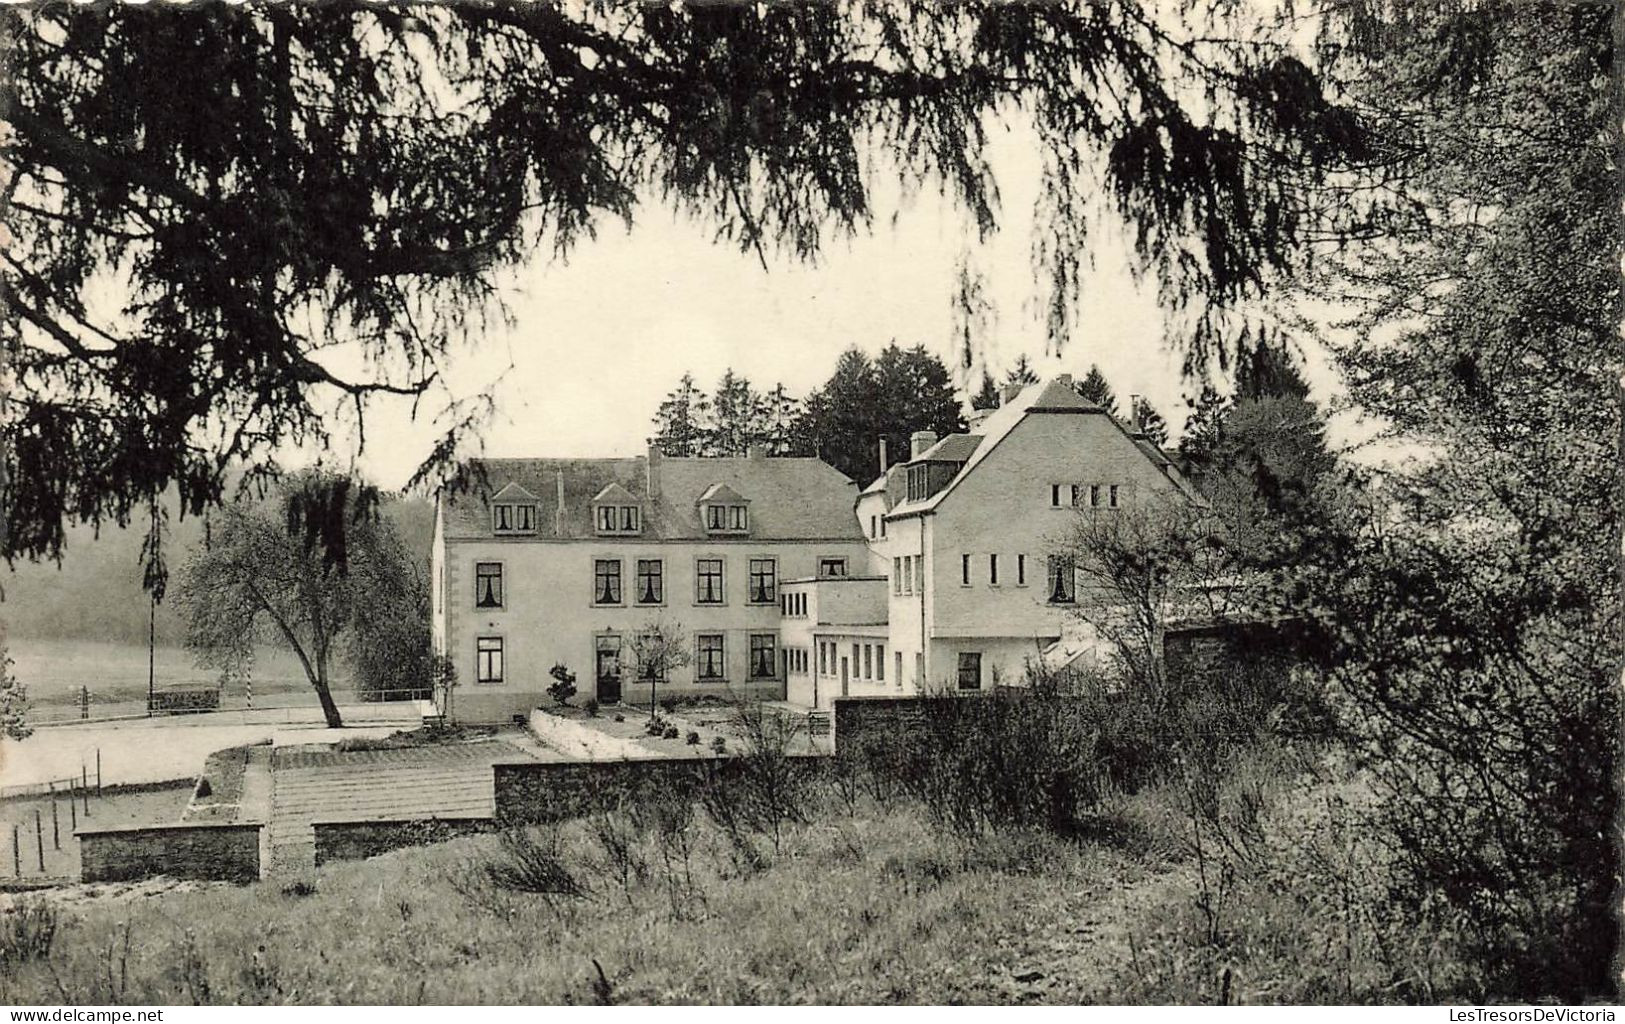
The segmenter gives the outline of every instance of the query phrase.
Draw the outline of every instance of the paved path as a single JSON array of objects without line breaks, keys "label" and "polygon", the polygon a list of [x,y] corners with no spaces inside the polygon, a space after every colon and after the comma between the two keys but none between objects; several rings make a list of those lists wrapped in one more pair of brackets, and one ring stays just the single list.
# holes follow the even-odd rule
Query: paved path
[{"label": "paved path", "polygon": [[495,813],[491,766],[497,762],[533,760],[528,753],[499,740],[442,746],[347,752],[325,749],[279,749],[273,755],[273,809],[269,831],[271,873],[292,874],[315,867],[314,822],[473,818],[489,818]]}]

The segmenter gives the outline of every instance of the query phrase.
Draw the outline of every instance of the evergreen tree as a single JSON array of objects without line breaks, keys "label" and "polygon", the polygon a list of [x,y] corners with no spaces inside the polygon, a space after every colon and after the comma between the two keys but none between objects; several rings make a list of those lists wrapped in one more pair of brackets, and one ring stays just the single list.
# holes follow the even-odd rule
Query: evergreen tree
[{"label": "evergreen tree", "polygon": [[796,424],[800,414],[801,403],[790,394],[781,382],[763,397],[763,440],[769,455],[778,457],[808,454],[800,445]]},{"label": "evergreen tree", "polygon": [[1023,353],[1018,356],[1016,364],[1006,375],[1004,382],[1006,386],[1014,385],[1020,387],[1024,387],[1038,382],[1040,378],[1033,369],[1027,355]]},{"label": "evergreen tree", "polygon": [[762,398],[751,386],[748,379],[729,368],[720,380],[710,404],[710,420],[703,434],[703,454],[714,456],[741,456],[746,454],[749,447],[764,440],[767,432],[766,412]]},{"label": "evergreen tree", "polygon": [[861,484],[866,484],[878,474],[877,440],[880,435],[880,408],[874,365],[867,355],[854,347],[842,353],[830,379],[804,401],[799,431],[811,452]]},{"label": "evergreen tree", "polygon": [[33,729],[26,724],[27,694],[26,688],[12,673],[13,663],[9,656],[5,642],[4,625],[0,623],[0,734],[15,740],[25,739],[32,734]]},{"label": "evergreen tree", "polygon": [[1188,402],[1190,409],[1178,447],[1178,452],[1185,471],[1198,480],[1213,462],[1223,436],[1224,416],[1231,403],[1210,384],[1205,384],[1197,398]]},{"label": "evergreen tree", "polygon": [[1141,398],[1139,408],[1140,421],[1143,432],[1158,448],[1166,448],[1169,438],[1168,427],[1166,421],[1160,413],[1153,407],[1149,401]]},{"label": "evergreen tree", "polygon": [[1077,392],[1084,398],[1100,406],[1115,417],[1118,413],[1115,396],[1109,383],[1096,365],[1091,365],[1089,372],[1076,387]]},{"label": "evergreen tree", "polygon": [[1283,342],[1260,339],[1256,344],[1242,352],[1237,364],[1235,397],[1238,402],[1256,398],[1275,397],[1309,399],[1311,390],[1302,375],[1297,362]]},{"label": "evergreen tree", "polygon": [[984,369],[979,390],[973,398],[971,403],[974,410],[989,410],[998,408],[1000,404],[1000,391],[991,374]]},{"label": "evergreen tree", "polygon": [[700,455],[705,446],[711,402],[698,388],[691,373],[685,373],[680,380],[677,388],[669,393],[658,409],[653,419],[655,433],[648,442],[666,456],[689,457]]}]

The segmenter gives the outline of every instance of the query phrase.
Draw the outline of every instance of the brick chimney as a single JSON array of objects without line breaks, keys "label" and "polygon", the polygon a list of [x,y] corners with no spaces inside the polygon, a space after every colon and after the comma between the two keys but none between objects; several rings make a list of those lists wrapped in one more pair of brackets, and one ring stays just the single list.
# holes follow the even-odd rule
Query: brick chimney
[{"label": "brick chimney", "polygon": [[646,492],[648,499],[652,502],[659,498],[660,490],[660,474],[662,454],[657,446],[651,444],[648,448],[646,460]]},{"label": "brick chimney", "polygon": [[556,472],[555,534],[562,537],[565,532],[564,526],[565,520],[565,484],[563,471],[561,469]]},{"label": "brick chimney", "polygon": [[915,432],[911,435],[911,458],[918,458],[938,441],[935,431],[923,430]]}]

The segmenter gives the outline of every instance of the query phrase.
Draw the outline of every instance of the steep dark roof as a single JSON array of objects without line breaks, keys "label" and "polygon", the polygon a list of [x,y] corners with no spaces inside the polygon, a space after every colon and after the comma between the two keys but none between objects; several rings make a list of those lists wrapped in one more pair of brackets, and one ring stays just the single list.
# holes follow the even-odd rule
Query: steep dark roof
[{"label": "steep dark roof", "polygon": [[[750,540],[863,539],[854,511],[857,486],[828,464],[814,458],[656,458],[657,496],[650,500],[647,457],[599,459],[480,459],[468,463],[466,490],[445,489],[441,495],[446,539],[492,537],[488,505],[493,494],[513,483],[537,497],[537,539],[589,539],[597,536],[592,517],[593,498],[616,484],[645,506],[643,537],[658,539],[707,539],[698,508],[702,496],[721,485],[750,502]],[[556,516],[561,475],[564,515]]]},{"label": "steep dark roof", "polygon": [[947,435],[911,462],[928,461],[964,462],[969,460],[983,440],[980,434],[955,434]]}]

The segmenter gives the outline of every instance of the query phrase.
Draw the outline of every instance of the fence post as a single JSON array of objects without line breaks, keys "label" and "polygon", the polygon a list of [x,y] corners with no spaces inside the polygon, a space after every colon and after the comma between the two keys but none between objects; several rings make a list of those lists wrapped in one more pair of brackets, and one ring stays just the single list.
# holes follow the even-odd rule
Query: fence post
[{"label": "fence post", "polygon": [[36,828],[36,836],[37,854],[39,870],[41,874],[45,874],[44,858],[43,835],[41,814],[40,810],[36,807],[34,813]]},{"label": "fence post", "polygon": [[87,685],[82,685],[81,689],[80,700],[81,719],[88,719],[89,715],[89,707],[90,699]]},{"label": "fence post", "polygon": [[71,779],[69,779],[70,784],[69,793],[70,819],[70,828],[75,831],[77,830],[77,805],[74,799],[75,794],[71,785]]},{"label": "fence post", "polygon": [[96,790],[99,799],[102,795],[102,780],[101,757],[99,747],[96,747],[97,784]]},{"label": "fence post", "polygon": [[20,852],[19,826],[13,822],[12,831],[12,841],[14,868],[15,877],[22,878]]},{"label": "fence post", "polygon": [[88,774],[84,765],[82,763],[81,791],[81,795],[83,807],[83,811],[87,819],[91,816],[88,803],[89,790],[88,783]]},{"label": "fence post", "polygon": [[58,803],[54,789],[54,782],[50,784],[52,817],[53,821],[53,849],[60,851],[61,847],[60,842]]}]

